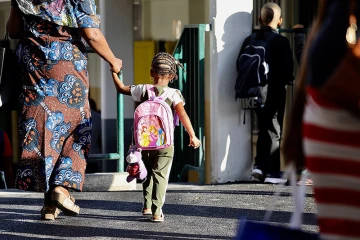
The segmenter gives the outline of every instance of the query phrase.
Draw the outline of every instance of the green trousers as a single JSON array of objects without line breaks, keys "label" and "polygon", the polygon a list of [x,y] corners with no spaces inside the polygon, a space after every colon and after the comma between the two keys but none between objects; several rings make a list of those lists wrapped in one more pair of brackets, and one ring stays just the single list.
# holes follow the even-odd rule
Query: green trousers
[{"label": "green trousers", "polygon": [[167,186],[173,160],[174,146],[169,147],[164,149],[153,151],[142,151],[142,159],[148,172],[148,175],[146,180],[143,184],[144,208],[148,208],[152,210],[153,215],[161,215],[162,211],[162,206],[164,205]]}]

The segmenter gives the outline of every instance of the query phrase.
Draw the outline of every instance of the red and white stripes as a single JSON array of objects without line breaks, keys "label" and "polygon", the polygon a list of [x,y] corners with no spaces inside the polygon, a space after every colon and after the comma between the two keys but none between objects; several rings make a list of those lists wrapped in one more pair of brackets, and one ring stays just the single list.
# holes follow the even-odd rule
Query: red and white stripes
[{"label": "red and white stripes", "polygon": [[320,229],[322,239],[331,240],[360,240],[360,119],[333,103],[320,97],[315,89],[309,89],[309,94],[307,104],[304,115],[304,149],[306,157],[307,167],[311,174],[314,184],[315,198],[318,210],[318,222]]}]

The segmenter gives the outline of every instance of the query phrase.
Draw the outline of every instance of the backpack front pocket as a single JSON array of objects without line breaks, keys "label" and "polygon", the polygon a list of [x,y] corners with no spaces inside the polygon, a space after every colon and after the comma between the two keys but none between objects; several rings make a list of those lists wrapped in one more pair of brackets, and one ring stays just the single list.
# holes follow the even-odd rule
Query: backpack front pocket
[{"label": "backpack front pocket", "polygon": [[154,148],[164,146],[167,142],[166,133],[164,127],[164,121],[159,116],[151,115],[146,115],[139,119],[137,129],[136,139],[140,147],[150,148],[152,147]]}]

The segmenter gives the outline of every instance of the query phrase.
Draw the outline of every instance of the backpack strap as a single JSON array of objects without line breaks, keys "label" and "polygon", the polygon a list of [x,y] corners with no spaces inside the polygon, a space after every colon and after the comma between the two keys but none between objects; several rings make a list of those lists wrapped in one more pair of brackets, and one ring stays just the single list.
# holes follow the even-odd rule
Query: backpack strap
[{"label": "backpack strap", "polygon": [[[250,44],[252,40],[254,40],[257,35],[257,33],[252,33],[250,36],[250,38],[247,46],[244,47],[246,47]],[[240,58],[242,54],[241,49],[242,49],[241,47],[236,61],[236,66],[238,72],[238,63]]]},{"label": "backpack strap", "polygon": [[[165,102],[167,98],[168,98],[170,94],[174,94],[176,93],[176,89],[170,89],[169,87],[165,89],[164,89],[163,93],[159,96],[158,97],[162,99]],[[146,84],[146,88],[149,100],[152,97],[156,97],[154,89],[154,86],[149,84]],[[176,112],[177,111],[173,111],[174,122],[174,126],[179,126],[179,118]],[[171,106],[170,106],[171,108],[173,107]]]},{"label": "backpack strap", "polygon": [[155,93],[154,86],[149,84],[146,84],[146,88],[148,96],[148,100],[149,99],[152,97],[156,97]]},{"label": "backpack strap", "polygon": [[[165,101],[168,96],[172,94],[173,96],[176,92],[176,89],[172,89],[168,88],[166,89],[165,89],[163,93],[160,97]],[[173,108],[171,105],[171,107],[173,110],[174,123],[174,127],[177,126],[179,126],[179,115],[178,117],[177,112]]]},{"label": "backpack strap", "polygon": [[174,94],[176,90],[175,91],[171,91],[174,89],[170,89],[168,86],[166,89],[164,89],[163,93],[158,97],[161,97],[165,102],[166,98],[168,98],[170,94]]},{"label": "backpack strap", "polygon": [[[156,97],[155,91],[155,87],[153,85],[147,84],[146,83],[146,88],[148,96],[148,100],[149,99],[153,97]],[[159,96],[157,97],[160,98],[165,101],[166,99],[167,98],[168,98],[170,94],[174,94],[176,92],[172,91],[168,86],[167,88],[163,89],[163,93]]]}]

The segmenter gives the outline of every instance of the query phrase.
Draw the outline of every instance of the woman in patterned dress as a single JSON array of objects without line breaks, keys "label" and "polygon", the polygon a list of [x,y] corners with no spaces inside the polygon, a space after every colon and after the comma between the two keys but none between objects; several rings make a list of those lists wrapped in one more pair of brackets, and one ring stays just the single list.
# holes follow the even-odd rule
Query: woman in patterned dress
[{"label": "woman in patterned dress", "polygon": [[40,192],[44,192],[44,205],[41,211],[41,218],[45,220],[55,220],[61,209],[65,215],[77,215],[80,209],[70,195],[69,190],[81,191],[84,183],[85,170],[91,138],[91,119],[88,98],[89,83],[87,68],[87,58],[84,40],[109,64],[112,71],[119,72],[122,66],[122,61],[114,56],[99,28],[100,16],[96,14],[96,6],[93,0],[12,0],[11,12],[7,25],[7,30],[11,38],[19,38],[17,53],[22,79],[22,87],[19,129],[21,149],[21,156],[17,173],[16,185],[18,189]]}]

